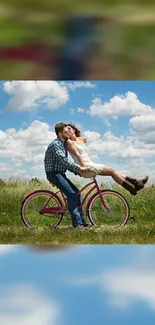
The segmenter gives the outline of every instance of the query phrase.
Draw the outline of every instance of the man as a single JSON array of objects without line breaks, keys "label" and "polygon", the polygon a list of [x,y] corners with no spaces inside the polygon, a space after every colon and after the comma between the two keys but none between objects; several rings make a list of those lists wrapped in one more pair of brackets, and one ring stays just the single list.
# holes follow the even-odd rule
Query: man
[{"label": "man", "polygon": [[84,212],[82,208],[80,212],[78,208],[81,203],[81,195],[77,194],[79,190],[66,176],[65,174],[67,170],[71,171],[76,175],[82,176],[82,172],[91,170],[87,167],[82,167],[68,160],[68,154],[67,150],[65,146],[65,142],[69,136],[68,130],[68,126],[63,123],[59,123],[55,125],[55,132],[57,136],[55,140],[51,142],[47,149],[45,153],[45,157],[44,161],[46,176],[49,182],[53,183],[55,185],[66,195],[68,203],[69,210],[71,214],[72,221],[73,227],[83,228],[88,226],[85,221],[84,216]]},{"label": "man", "polygon": [[64,20],[64,26],[63,30],[64,36],[64,40],[59,50],[59,54],[57,56],[58,68],[59,72],[57,78],[57,79],[62,80],[75,80],[83,78],[87,72],[88,67],[87,63],[89,59],[92,54],[92,50],[97,46],[101,37],[100,34],[98,35],[97,23],[101,22],[104,19],[98,16],[92,17],[88,15],[84,16],[78,16],[70,17]]}]

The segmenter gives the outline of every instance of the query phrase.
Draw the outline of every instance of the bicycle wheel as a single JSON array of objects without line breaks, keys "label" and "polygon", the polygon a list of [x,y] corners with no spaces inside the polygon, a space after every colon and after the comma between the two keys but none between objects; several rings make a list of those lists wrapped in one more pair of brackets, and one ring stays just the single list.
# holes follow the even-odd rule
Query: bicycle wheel
[{"label": "bicycle wheel", "polygon": [[99,193],[95,193],[90,200],[87,207],[87,213],[91,223],[98,226],[103,225],[118,225],[122,227],[126,224],[129,218],[129,208],[128,204],[126,200],[121,194],[111,190],[101,190],[102,196],[106,206],[109,210],[108,210],[104,207]]},{"label": "bicycle wheel", "polygon": [[51,228],[56,227],[60,223],[63,216],[63,212],[62,214],[42,214],[41,209],[43,209],[46,205],[46,208],[55,208],[62,207],[63,205],[61,200],[57,195],[50,191],[46,190],[37,190],[31,193],[23,200],[21,210],[21,216],[24,223],[28,228]]}]

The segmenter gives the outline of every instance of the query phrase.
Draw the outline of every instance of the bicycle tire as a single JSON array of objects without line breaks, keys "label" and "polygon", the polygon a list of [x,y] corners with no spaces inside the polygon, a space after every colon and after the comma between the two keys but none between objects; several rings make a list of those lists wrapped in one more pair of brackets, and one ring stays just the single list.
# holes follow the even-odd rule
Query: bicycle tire
[{"label": "bicycle tire", "polygon": [[[52,192],[49,190],[36,190],[30,193],[23,199],[21,207],[21,217],[24,224],[29,228],[35,228],[29,224],[25,215],[25,207],[27,203],[31,199],[32,199],[38,195],[45,194],[49,195],[50,196],[55,198],[61,207],[62,206],[63,206],[62,200],[53,192]],[[60,223],[62,219],[64,214],[62,213],[60,216],[59,214],[57,220],[54,225],[50,225],[50,228],[56,228]]]},{"label": "bicycle tire", "polygon": [[[107,190],[101,190],[101,193],[105,194],[109,194],[114,196],[118,198],[123,202],[125,209],[125,215],[122,221],[119,225],[119,227],[122,227],[126,225],[130,217],[130,209],[127,200],[119,193],[115,191],[106,189]],[[97,226],[97,223],[95,222],[93,217],[92,214],[93,205],[95,201],[100,195],[97,191],[90,199],[86,208],[87,215],[92,225]],[[104,206],[103,209],[105,209]]]}]

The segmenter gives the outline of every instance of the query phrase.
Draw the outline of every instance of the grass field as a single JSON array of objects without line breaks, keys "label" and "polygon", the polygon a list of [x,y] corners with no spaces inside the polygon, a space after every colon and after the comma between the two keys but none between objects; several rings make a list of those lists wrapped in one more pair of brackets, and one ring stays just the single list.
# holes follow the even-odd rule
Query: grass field
[{"label": "grass field", "polygon": [[[134,197],[129,194],[119,186],[113,184],[112,189],[116,190],[125,196],[129,204],[131,213],[130,212],[131,218],[128,223],[124,228],[120,229],[117,225],[111,224],[85,229],[84,231],[72,228],[71,225],[70,219],[67,218],[67,223],[63,222],[60,226],[55,229],[39,230],[32,230],[28,229],[23,225],[20,214],[21,203],[25,194],[36,189],[51,189],[51,186],[45,181],[39,183],[31,182],[26,182],[16,179],[14,180],[9,180],[6,184],[0,183],[0,244],[9,243],[13,244],[17,243],[30,244],[51,244],[89,244],[155,244],[155,189],[154,185],[148,187],[138,193],[136,197]],[[102,185],[103,189],[107,187],[106,185]]]}]

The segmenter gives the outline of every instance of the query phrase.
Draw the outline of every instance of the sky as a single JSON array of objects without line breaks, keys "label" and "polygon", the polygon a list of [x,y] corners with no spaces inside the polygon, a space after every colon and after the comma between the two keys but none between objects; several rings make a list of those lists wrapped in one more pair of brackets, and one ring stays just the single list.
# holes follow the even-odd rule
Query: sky
[{"label": "sky", "polygon": [[[45,150],[50,142],[55,138],[54,125],[59,122],[72,122],[78,125],[86,138],[90,156],[92,161],[102,163],[107,166],[110,166],[130,176],[142,177],[148,175],[151,183],[155,181],[155,131],[154,127],[155,123],[155,81],[72,81],[68,82],[60,81],[0,81],[0,173],[2,178],[7,178],[11,176],[20,176],[28,179],[34,177],[45,178],[44,167],[43,163]],[[69,172],[68,176],[73,179],[79,179],[79,177]],[[103,181],[110,181],[107,177]],[[100,180],[104,178],[99,177]]]},{"label": "sky", "polygon": [[119,324],[119,325],[140,323],[141,325],[154,324],[155,312],[155,245],[85,245],[72,246],[67,249],[58,251],[35,251],[32,246],[10,245],[0,245],[0,323],[4,325],[32,325],[36,324],[41,325],[80,325],[87,324],[91,325],[95,323],[99,325],[104,323],[107,325]]}]

